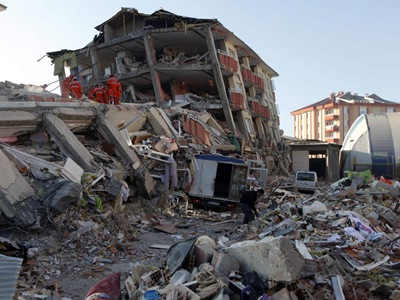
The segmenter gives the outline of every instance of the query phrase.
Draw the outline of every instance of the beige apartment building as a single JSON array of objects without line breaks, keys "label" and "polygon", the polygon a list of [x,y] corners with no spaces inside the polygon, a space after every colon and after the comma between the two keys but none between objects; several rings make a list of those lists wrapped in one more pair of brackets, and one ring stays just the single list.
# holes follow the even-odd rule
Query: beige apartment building
[{"label": "beige apartment building", "polygon": [[290,113],[294,118],[294,137],[301,139],[314,139],[332,143],[342,144],[347,133],[354,122],[360,115],[367,114],[391,113],[400,111],[400,104],[392,101],[384,100],[375,94],[360,96],[355,93],[341,91],[337,93],[333,93],[327,98],[292,112]]}]

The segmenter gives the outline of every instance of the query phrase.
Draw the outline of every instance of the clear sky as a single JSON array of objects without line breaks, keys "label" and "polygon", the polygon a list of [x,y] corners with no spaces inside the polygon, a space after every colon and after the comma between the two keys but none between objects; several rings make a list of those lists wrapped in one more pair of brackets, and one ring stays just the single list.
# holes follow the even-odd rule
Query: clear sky
[{"label": "clear sky", "polygon": [[[256,51],[263,60],[278,73],[280,77],[274,78],[276,98],[280,113],[281,127],[287,135],[293,135],[293,118],[289,113],[293,111],[328,97],[331,92],[348,91],[361,95],[375,93],[383,99],[400,102],[400,20],[400,0],[250,0],[246,1],[240,0],[177,0],[161,1],[153,0],[127,1],[71,0],[67,1],[55,0],[0,0],[8,9],[0,13],[0,81],[39,85],[50,83],[58,79],[53,75],[53,68],[48,57],[41,59],[46,53],[63,49],[77,50],[88,44],[98,32],[94,28],[117,13],[121,7],[132,7],[143,13],[150,14],[161,8],[176,14],[190,17],[216,19]],[[58,87],[58,82],[49,86],[48,90]],[[59,89],[53,91],[59,93]]]}]

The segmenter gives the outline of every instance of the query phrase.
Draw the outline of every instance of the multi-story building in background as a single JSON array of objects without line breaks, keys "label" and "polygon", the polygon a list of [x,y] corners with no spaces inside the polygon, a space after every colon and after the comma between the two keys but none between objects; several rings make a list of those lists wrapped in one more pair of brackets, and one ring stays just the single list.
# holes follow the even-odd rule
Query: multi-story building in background
[{"label": "multi-story building in background", "polygon": [[55,73],[62,81],[67,75],[64,66],[68,66],[72,74],[79,78],[85,93],[91,85],[104,83],[111,73],[116,74],[123,87],[122,102],[154,102],[160,105],[181,105],[185,108],[189,104],[192,109],[207,110],[232,134],[238,137],[248,145],[273,148],[281,141],[281,137],[272,79],[279,75],[262,60],[257,53],[215,19],[201,19],[179,16],[164,10],[159,10],[150,15],[141,13],[132,8],[122,8],[117,14],[95,28],[100,32],[86,47],[76,50],[63,50],[47,53],[55,65]]},{"label": "multi-story building in background", "polygon": [[294,137],[301,139],[313,139],[333,143],[342,144],[345,137],[348,131],[354,122],[360,115],[367,114],[374,114],[400,112],[400,104],[392,101],[384,100],[375,94],[360,96],[355,93],[341,91],[337,93],[333,93],[327,98],[297,110],[290,112],[294,119]]}]

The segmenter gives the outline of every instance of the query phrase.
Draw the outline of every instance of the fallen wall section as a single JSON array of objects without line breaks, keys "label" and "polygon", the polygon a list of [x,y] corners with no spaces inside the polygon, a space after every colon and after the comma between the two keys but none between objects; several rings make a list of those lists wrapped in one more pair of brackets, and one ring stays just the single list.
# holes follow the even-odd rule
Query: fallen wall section
[{"label": "fallen wall section", "polygon": [[247,272],[256,271],[262,279],[267,280],[283,281],[287,282],[300,279],[302,269],[304,262],[300,255],[295,249],[286,237],[268,237],[258,241],[245,241],[234,244],[225,250],[227,254],[232,256],[239,260],[241,270]]}]

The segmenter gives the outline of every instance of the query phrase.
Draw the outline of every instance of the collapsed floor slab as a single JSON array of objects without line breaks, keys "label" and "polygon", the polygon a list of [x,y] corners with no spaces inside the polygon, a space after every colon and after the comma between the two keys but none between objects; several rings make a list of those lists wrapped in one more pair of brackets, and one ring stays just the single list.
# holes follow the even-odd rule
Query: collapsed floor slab
[{"label": "collapsed floor slab", "polygon": [[96,121],[100,133],[107,141],[114,145],[114,150],[117,155],[124,161],[133,167],[134,167],[135,171],[133,172],[133,176],[137,182],[137,187],[141,192],[144,195],[148,197],[154,192],[154,183],[151,175],[148,170],[144,168],[136,154],[134,150],[130,148],[124,138],[117,130],[112,124],[103,114],[99,114]]},{"label": "collapsed floor slab", "polygon": [[290,242],[286,237],[268,237],[258,241],[247,241],[236,243],[223,251],[239,260],[241,270],[247,272],[256,271],[262,279],[267,280],[283,281],[287,282],[299,279],[303,265],[303,260],[299,254],[294,248]]}]

